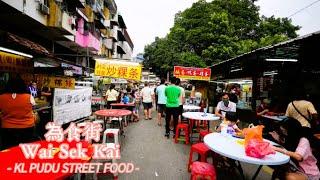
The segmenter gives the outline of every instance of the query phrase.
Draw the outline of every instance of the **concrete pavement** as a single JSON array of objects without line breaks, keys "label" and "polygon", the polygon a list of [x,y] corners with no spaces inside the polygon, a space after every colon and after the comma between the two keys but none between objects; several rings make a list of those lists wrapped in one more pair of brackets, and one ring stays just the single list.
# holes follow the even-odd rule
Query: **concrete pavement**
[{"label": "concrete pavement", "polygon": [[[173,143],[172,134],[169,139],[165,138],[164,135],[165,129],[163,120],[163,127],[158,127],[156,119],[156,114],[154,109],[152,120],[144,120],[143,116],[140,116],[140,121],[136,123],[130,123],[125,132],[126,136],[121,139],[121,162],[132,162],[139,170],[129,174],[119,174],[119,180],[186,180],[190,179],[190,174],[187,170],[187,166],[189,155],[190,145],[180,144]],[[218,179],[224,180],[225,179],[241,179],[237,171],[228,171],[217,168]],[[241,163],[247,180],[251,178],[258,166]],[[257,179],[266,180],[271,179],[270,169],[264,167],[261,171]],[[110,177],[102,176],[98,179],[111,179]],[[197,159],[195,155],[193,159]]]}]

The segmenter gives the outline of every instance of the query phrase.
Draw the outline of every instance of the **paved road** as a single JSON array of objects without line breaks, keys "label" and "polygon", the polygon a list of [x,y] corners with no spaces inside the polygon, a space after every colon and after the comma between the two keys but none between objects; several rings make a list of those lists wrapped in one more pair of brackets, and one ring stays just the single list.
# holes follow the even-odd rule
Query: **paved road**
[{"label": "paved road", "polygon": [[[137,123],[131,123],[126,129],[126,137],[122,139],[121,162],[131,162],[141,170],[129,174],[123,174],[119,175],[119,180],[186,180],[190,179],[190,174],[187,170],[187,164],[189,156],[190,145],[176,144],[173,141],[172,136],[168,139],[164,137],[164,126],[160,127],[156,125],[156,117],[152,120],[145,120],[141,120]],[[223,171],[218,168],[218,179],[240,179],[240,178],[237,172],[232,173]],[[242,164],[247,179],[250,179],[257,167],[253,165]],[[266,180],[271,179],[270,172],[266,173],[263,169],[257,179]],[[98,179],[111,179],[103,176]],[[152,115],[155,117],[155,113]]]}]

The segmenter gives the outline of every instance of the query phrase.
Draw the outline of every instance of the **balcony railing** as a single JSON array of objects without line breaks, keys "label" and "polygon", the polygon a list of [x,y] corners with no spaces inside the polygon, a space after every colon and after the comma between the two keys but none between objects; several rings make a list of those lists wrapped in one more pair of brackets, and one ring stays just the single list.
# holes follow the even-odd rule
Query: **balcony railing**
[{"label": "balcony railing", "polygon": [[111,32],[110,37],[113,38],[114,41],[118,41],[118,33],[117,28],[113,28],[115,29],[111,29]]},{"label": "balcony railing", "polygon": [[50,1],[50,6],[49,11],[50,9],[50,14],[48,18],[48,26],[55,29],[64,35],[75,35],[76,30],[75,29],[75,18],[71,16],[67,13],[66,12],[61,10],[60,6],[55,3],[55,1]]},{"label": "balcony railing", "polygon": [[94,16],[93,9],[89,6],[91,5],[85,5],[84,13],[87,17],[88,18],[88,22],[93,22],[94,20]]},{"label": "balcony railing", "polygon": [[92,51],[99,51],[101,46],[101,44],[100,40],[93,36],[92,33],[88,33],[88,35],[81,34],[78,30],[76,33],[76,37],[75,39],[77,44],[81,46],[82,47],[88,48]]},{"label": "balcony railing", "polygon": [[105,38],[103,41],[103,43],[106,47],[107,49],[112,50],[113,48],[113,43],[112,39],[108,38]]}]

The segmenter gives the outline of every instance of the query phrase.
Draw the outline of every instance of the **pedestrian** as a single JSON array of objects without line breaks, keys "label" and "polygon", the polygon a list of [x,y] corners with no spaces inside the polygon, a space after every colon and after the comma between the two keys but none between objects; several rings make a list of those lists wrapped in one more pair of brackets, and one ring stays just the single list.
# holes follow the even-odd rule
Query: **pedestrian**
[{"label": "pedestrian", "polygon": [[140,102],[137,102],[135,90],[132,90],[131,94],[130,95],[129,94],[130,102],[134,104],[134,107],[130,110],[132,110],[133,120],[133,122],[138,122],[139,120],[139,108],[138,103]]},{"label": "pedestrian", "polygon": [[116,103],[118,99],[119,94],[115,89],[115,85],[113,84],[111,84],[109,89],[106,93],[106,97],[105,97],[107,100],[107,108],[109,109],[111,108],[111,104],[114,103]]},{"label": "pedestrian", "polygon": [[236,105],[235,103],[230,101],[229,98],[229,97],[228,93],[223,93],[222,96],[222,100],[218,103],[216,108],[215,115],[219,116],[222,119],[226,118],[225,117],[226,112],[236,112]]},{"label": "pedestrian", "polygon": [[166,102],[167,100],[165,94],[166,85],[165,84],[165,79],[161,79],[161,80],[160,87],[159,85],[156,89],[157,101],[158,120],[158,125],[161,126],[162,124],[162,118],[164,111],[165,113]]},{"label": "pedestrian", "polygon": [[179,104],[179,123],[181,122],[183,110],[183,105],[185,102],[185,90],[182,86],[181,88],[181,80],[178,78],[177,77],[175,85],[178,87],[179,87],[180,91]]},{"label": "pedestrian", "polygon": [[0,116],[1,124],[1,128],[2,146],[0,149],[6,149],[15,146],[19,145],[21,143],[27,143],[31,142],[35,140],[34,130],[35,126],[35,117],[33,113],[32,106],[35,105],[35,101],[33,97],[27,89],[27,88],[20,76],[19,75],[15,77],[11,76],[8,81],[5,88],[4,92],[0,96],[0,110],[1,114]]},{"label": "pedestrian", "polygon": [[176,80],[174,79],[176,78],[172,78],[171,81],[171,85],[167,86],[165,90],[165,94],[167,99],[166,106],[166,125],[165,130],[166,128],[165,137],[169,138],[170,132],[169,126],[171,117],[172,115],[173,119],[174,129],[173,128],[174,133],[173,137],[175,137],[175,133],[177,124],[178,124],[179,112],[179,100],[181,92],[180,88],[175,85]]},{"label": "pedestrian", "polygon": [[144,109],[145,120],[151,120],[152,118],[151,113],[152,115],[152,104],[154,97],[154,92],[150,87],[148,83],[146,82],[144,87],[141,91],[141,95]]}]

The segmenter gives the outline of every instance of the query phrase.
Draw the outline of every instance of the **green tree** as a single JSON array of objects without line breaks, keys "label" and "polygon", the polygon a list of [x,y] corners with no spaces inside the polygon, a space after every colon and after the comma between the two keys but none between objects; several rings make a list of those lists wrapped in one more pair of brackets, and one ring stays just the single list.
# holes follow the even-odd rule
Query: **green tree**
[{"label": "green tree", "polygon": [[144,65],[156,69],[158,74],[172,71],[174,65],[204,67],[256,49],[261,47],[270,45],[284,41],[288,39],[297,37],[297,31],[301,27],[292,25],[291,20],[286,18],[264,17],[259,15],[259,7],[254,4],[255,0],[215,0],[211,2],[207,2],[204,0],[199,0],[189,8],[182,12],[178,12],[175,16],[175,24],[165,38],[156,38],[154,42],[146,46],[144,55],[145,59]]}]

